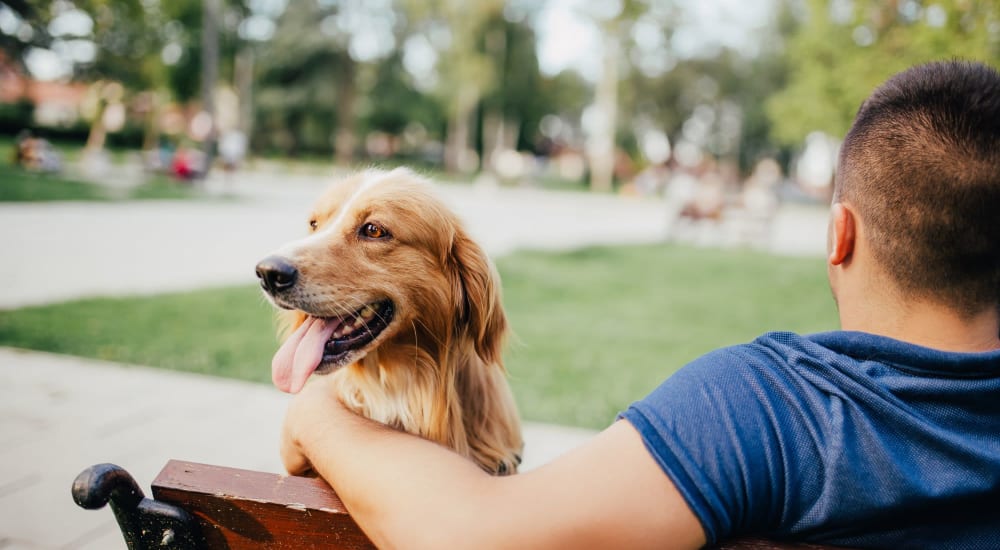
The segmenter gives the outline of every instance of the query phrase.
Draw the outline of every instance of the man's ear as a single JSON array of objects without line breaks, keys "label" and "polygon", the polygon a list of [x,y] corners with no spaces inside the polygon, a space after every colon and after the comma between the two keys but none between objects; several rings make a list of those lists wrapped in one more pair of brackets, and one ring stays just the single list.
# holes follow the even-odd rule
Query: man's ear
[{"label": "man's ear", "polygon": [[456,328],[459,334],[464,332],[474,343],[476,352],[485,363],[500,363],[503,345],[507,331],[507,320],[503,309],[499,276],[493,264],[483,250],[459,229],[452,246],[449,261],[449,268],[452,284],[457,323]]},{"label": "man's ear", "polygon": [[842,203],[834,203],[831,209],[831,241],[828,262],[832,265],[840,265],[850,261],[855,249],[857,234],[857,217],[849,205]]}]

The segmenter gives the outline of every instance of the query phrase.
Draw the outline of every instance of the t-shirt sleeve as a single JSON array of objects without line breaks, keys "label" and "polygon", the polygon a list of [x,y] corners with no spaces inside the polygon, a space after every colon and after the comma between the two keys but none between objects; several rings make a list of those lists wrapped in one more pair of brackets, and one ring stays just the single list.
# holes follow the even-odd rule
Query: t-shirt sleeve
[{"label": "t-shirt sleeve", "polygon": [[778,522],[781,515],[787,467],[782,447],[783,438],[777,425],[788,412],[773,390],[774,384],[781,385],[773,373],[762,367],[760,359],[740,348],[728,348],[713,352],[694,361],[677,372],[641,401],[634,403],[621,415],[639,431],[649,451],[676,486],[700,521],[710,545],[733,535],[748,533]]}]

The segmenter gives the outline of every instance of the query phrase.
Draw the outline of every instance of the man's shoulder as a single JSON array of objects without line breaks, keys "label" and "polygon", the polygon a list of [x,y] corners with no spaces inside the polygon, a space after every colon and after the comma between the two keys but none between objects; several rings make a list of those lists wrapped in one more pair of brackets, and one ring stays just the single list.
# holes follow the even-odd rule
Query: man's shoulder
[{"label": "man's shoulder", "polygon": [[[996,512],[985,512],[984,501],[995,502],[999,476],[1000,450],[993,434],[1000,414],[1000,354],[961,354],[938,352],[875,335],[842,331],[803,336],[790,333],[767,333],[748,343],[717,349],[691,362],[623,414],[639,430],[648,449],[699,516],[710,541],[743,532],[767,532],[847,546],[871,546],[901,539],[928,540],[921,531],[947,533],[961,541],[996,534]],[[886,509],[904,501],[912,504],[912,513],[885,515]],[[953,522],[947,514],[959,509],[964,519]],[[956,472],[945,483],[940,476],[941,471]],[[878,516],[882,520],[876,527],[864,522]],[[991,367],[996,375],[984,376]]]},{"label": "man's shoulder", "polygon": [[659,387],[631,407],[648,416],[675,415],[682,411],[698,411],[705,417],[713,417],[719,414],[740,414],[742,418],[750,418],[750,409],[760,409],[762,418],[775,408],[765,403],[776,401],[798,400],[806,392],[806,386],[829,385],[818,381],[829,376],[823,371],[839,369],[830,351],[812,341],[810,337],[788,332],[769,332],[749,342],[718,348],[691,361],[661,383]]},{"label": "man's shoulder", "polygon": [[699,357],[683,367],[677,374],[694,375],[709,375],[721,369],[728,374],[749,374],[754,372],[779,370],[799,366],[813,366],[843,359],[839,353],[823,345],[820,340],[834,340],[838,337],[832,333],[826,333],[814,335],[802,335],[791,332],[768,332],[749,342],[718,348]]}]

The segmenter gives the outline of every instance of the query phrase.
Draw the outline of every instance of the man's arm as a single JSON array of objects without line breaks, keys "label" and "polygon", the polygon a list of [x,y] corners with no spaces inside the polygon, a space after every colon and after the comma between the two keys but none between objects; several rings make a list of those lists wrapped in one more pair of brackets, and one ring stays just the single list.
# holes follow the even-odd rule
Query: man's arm
[{"label": "man's arm", "polygon": [[290,472],[299,473],[311,466],[333,486],[357,522],[380,548],[698,548],[706,542],[703,529],[686,502],[646,449],[638,432],[626,421],[617,422],[588,443],[549,464],[528,473],[505,477],[488,476],[470,461],[441,446],[418,437],[388,428],[347,411],[320,383],[311,383],[294,398],[288,410],[282,444],[283,461]]}]

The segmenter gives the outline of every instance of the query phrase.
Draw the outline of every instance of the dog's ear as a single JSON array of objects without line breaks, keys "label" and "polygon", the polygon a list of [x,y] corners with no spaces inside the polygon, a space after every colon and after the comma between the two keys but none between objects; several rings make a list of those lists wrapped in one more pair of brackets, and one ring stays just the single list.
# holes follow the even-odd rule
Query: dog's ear
[{"label": "dog's ear", "polygon": [[484,362],[500,364],[502,351],[508,327],[506,318],[503,308],[499,276],[493,264],[480,246],[459,229],[452,244],[450,256],[450,276],[453,288],[454,305],[457,319],[456,330],[465,334],[473,340],[476,352]]}]

